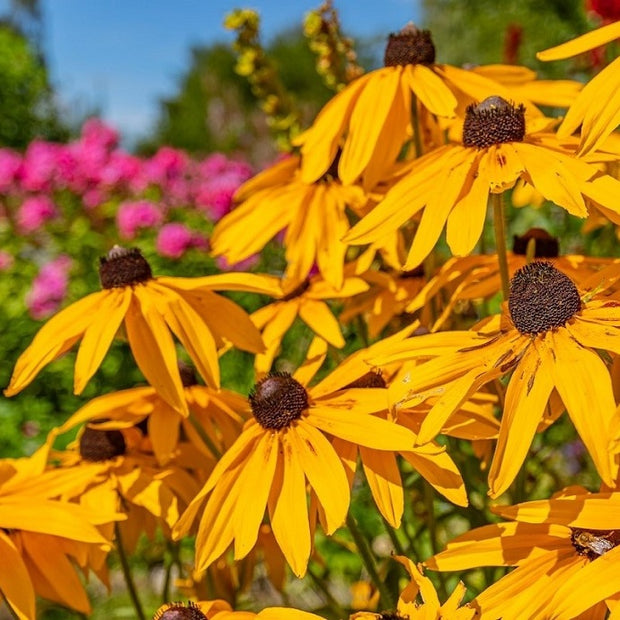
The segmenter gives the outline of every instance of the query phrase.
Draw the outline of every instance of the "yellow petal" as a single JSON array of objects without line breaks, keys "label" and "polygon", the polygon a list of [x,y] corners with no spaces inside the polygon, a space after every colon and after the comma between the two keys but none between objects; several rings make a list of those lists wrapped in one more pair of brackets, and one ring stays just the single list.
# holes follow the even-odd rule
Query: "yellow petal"
[{"label": "yellow petal", "polygon": [[330,535],[343,524],[349,507],[350,495],[349,487],[345,472],[332,446],[322,433],[300,418],[294,428],[289,429],[289,438],[294,449],[297,453],[305,474],[319,501],[324,510],[327,529],[326,534]]},{"label": "yellow petal", "polygon": [[368,484],[376,504],[384,518],[395,528],[399,528],[404,507],[404,498],[400,474],[394,454],[390,452],[360,447],[360,455]]},{"label": "yellow petal", "polygon": [[316,335],[311,342],[309,347],[303,364],[297,369],[293,375],[294,378],[306,387],[324,363],[327,353],[327,342]]},{"label": "yellow petal", "polygon": [[17,360],[9,386],[3,391],[7,397],[12,396],[20,391],[30,383],[44,366],[68,351],[79,339],[90,325],[102,300],[109,295],[108,290],[91,294],[62,310],[47,321],[37,333],[31,343]]},{"label": "yellow petal", "polygon": [[162,401],[148,419],[148,435],[151,441],[152,447],[159,464],[163,465],[169,462],[177,445],[179,437],[179,424],[181,419],[177,411]]},{"label": "yellow petal", "polygon": [[127,337],[136,363],[148,381],[169,404],[183,415],[188,415],[187,404],[184,397],[183,389],[177,365],[177,357],[174,343],[162,316],[158,313],[152,298],[142,285],[136,285],[131,303],[125,318]]},{"label": "yellow petal", "polygon": [[281,437],[281,460],[278,466],[281,471],[281,477],[269,506],[270,520],[274,536],[294,573],[299,579],[305,575],[311,550],[311,539],[307,505],[306,486],[303,466],[288,433],[284,432]]},{"label": "yellow petal", "polygon": [[406,65],[403,72],[405,78],[408,78],[409,86],[421,103],[433,114],[443,117],[454,117],[457,104],[456,98],[450,89],[441,78],[428,67],[421,64]]},{"label": "yellow petal", "polygon": [[620,37],[620,21],[618,21],[585,34],[572,40],[541,52],[537,53],[537,59],[544,61],[549,61],[568,58],[603,45]]},{"label": "yellow petal", "polygon": [[132,291],[130,287],[110,289],[107,295],[102,298],[90,325],[86,328],[76,357],[74,383],[74,394],[80,394],[101,363],[111,344],[117,332],[131,302]]},{"label": "yellow petal", "polygon": [[337,348],[341,348],[346,345],[338,322],[325,302],[307,299],[301,302],[299,306],[299,316],[315,333]]},{"label": "yellow petal", "polygon": [[0,529],[0,556],[2,560],[0,564],[0,590],[20,620],[31,620],[35,618],[35,594],[30,577],[19,552],[11,540],[4,532]]},{"label": "yellow petal", "polygon": [[278,431],[264,434],[247,461],[236,484],[238,488],[239,502],[237,509],[233,514],[233,524],[235,539],[234,559],[238,560],[246,556],[256,544],[260,525],[264,515],[275,472],[280,444]]},{"label": "yellow petal", "polygon": [[[507,490],[519,471],[525,459],[535,433],[542,418],[550,396],[553,385],[551,374],[542,367],[543,363],[534,342],[526,351],[513,373],[507,388],[498,441],[489,473],[489,496],[496,498]],[[520,432],[513,432],[517,427]]]}]

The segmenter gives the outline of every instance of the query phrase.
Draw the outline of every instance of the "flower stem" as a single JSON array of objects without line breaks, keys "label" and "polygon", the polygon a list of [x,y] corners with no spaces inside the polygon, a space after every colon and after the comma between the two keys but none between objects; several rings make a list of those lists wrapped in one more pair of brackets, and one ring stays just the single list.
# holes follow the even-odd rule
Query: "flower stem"
[{"label": "flower stem", "polygon": [[502,288],[503,297],[505,301],[509,298],[510,282],[508,267],[506,241],[504,205],[502,193],[491,193],[491,200],[493,207],[493,213],[495,242],[498,259]]},{"label": "flower stem", "polygon": [[[432,486],[423,479],[425,507],[426,505],[427,521],[431,549],[434,556],[439,552],[439,546],[437,536],[437,523],[434,510],[434,494]],[[447,599],[447,592],[444,574],[440,571],[438,574],[440,595],[442,599]]]},{"label": "flower stem", "polygon": [[133,579],[127,556],[123,546],[119,524],[115,522],[115,533],[117,544],[117,549],[129,595],[139,620],[146,620],[146,617],[142,608]]},{"label": "flower stem", "polygon": [[337,617],[342,618],[346,618],[347,614],[343,608],[334,597],[329,590],[326,584],[312,569],[310,565],[308,568],[307,573],[313,581],[318,589],[322,592],[330,609],[334,612]]},{"label": "flower stem", "polygon": [[380,594],[382,605],[385,609],[390,609],[394,608],[394,600],[385,583],[380,577],[377,571],[374,558],[368,542],[361,532],[355,519],[352,515],[348,514],[346,521],[347,526],[350,531],[362,560],[370,578]]}]

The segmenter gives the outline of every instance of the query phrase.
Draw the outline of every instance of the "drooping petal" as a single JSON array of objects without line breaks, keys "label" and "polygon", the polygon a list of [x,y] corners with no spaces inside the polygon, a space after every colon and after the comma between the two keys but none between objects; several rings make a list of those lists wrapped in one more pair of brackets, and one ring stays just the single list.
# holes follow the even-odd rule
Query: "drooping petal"
[{"label": "drooping petal", "polygon": [[281,471],[279,487],[276,493],[274,487],[273,498],[269,505],[270,520],[274,536],[294,573],[299,578],[303,577],[306,571],[311,549],[311,540],[304,471],[300,458],[289,438],[289,432],[284,432],[281,436],[281,446],[282,452],[278,466]]},{"label": "drooping petal", "polygon": [[9,386],[4,391],[5,396],[9,397],[15,395],[29,384],[45,365],[56,359],[68,351],[82,336],[91,323],[103,298],[107,297],[109,291],[101,291],[89,295],[65,308],[48,320],[37,333],[31,343],[20,356],[15,365]]},{"label": "drooping petal", "polygon": [[542,369],[542,361],[535,341],[526,351],[512,375],[506,393],[498,441],[489,473],[489,495],[494,498],[502,494],[510,485],[516,476],[524,461],[549,399],[553,386],[551,374]]},{"label": "drooping petal", "polygon": [[4,531],[0,530],[0,556],[2,560],[0,564],[0,590],[20,620],[31,620],[36,617],[35,610],[35,594],[31,580],[18,549]]},{"label": "drooping petal", "polygon": [[132,291],[130,287],[110,289],[107,295],[102,297],[90,324],[85,330],[76,356],[74,382],[74,394],[80,394],[90,379],[99,367],[113,340],[122,322],[131,301]]},{"label": "drooping petal", "polygon": [[325,302],[311,299],[304,299],[299,306],[299,316],[315,333],[334,346],[341,349],[345,344],[345,342],[338,322]]},{"label": "drooping petal", "polygon": [[546,61],[558,60],[571,57],[603,45],[620,37],[620,21],[619,21],[594,30],[578,37],[567,42],[540,52],[536,55],[539,60]]},{"label": "drooping petal", "polygon": [[343,524],[349,507],[350,495],[349,487],[346,475],[335,451],[323,434],[301,418],[289,432],[289,437],[292,445],[297,454],[309,483],[314,490],[325,514],[327,529],[326,533],[330,535]]},{"label": "drooping petal", "polygon": [[410,65],[404,67],[404,78],[408,80],[409,86],[419,100],[432,114],[443,117],[449,118],[454,117],[457,104],[457,100],[453,93],[443,80],[430,68],[422,64]]}]

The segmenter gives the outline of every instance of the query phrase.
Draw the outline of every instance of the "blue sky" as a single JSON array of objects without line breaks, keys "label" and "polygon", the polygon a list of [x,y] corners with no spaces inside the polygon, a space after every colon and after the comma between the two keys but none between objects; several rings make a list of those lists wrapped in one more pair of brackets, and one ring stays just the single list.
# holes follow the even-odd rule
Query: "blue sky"
[{"label": "blue sky", "polygon": [[[43,42],[52,80],[66,106],[77,112],[95,106],[101,109],[103,117],[120,130],[128,142],[146,133],[156,120],[158,98],[174,94],[176,81],[188,65],[190,45],[219,41],[232,41],[233,35],[222,27],[223,16],[235,7],[257,8],[261,15],[265,40],[286,27],[300,23],[307,11],[319,7],[321,0],[240,0],[41,0],[44,18]],[[345,32],[363,37],[384,36],[401,28],[410,20],[419,20],[419,0],[335,0]],[[6,10],[9,0],[0,0],[0,14]]]}]

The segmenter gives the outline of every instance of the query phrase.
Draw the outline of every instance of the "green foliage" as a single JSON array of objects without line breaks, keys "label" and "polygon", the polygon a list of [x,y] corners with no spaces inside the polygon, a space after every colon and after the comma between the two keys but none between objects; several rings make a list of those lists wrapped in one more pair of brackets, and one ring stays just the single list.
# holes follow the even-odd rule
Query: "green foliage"
[{"label": "green foliage", "polygon": [[0,25],[0,145],[23,149],[34,137],[42,137],[52,139],[66,138],[66,133],[60,125],[52,100],[52,93],[48,79],[48,74],[42,59],[37,56],[29,42],[13,27],[5,23]]}]

